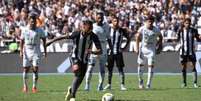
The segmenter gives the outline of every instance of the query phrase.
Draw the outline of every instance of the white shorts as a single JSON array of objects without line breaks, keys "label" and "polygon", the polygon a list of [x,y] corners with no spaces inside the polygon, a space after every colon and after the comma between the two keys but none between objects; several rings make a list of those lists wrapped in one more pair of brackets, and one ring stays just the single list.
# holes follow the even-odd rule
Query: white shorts
[{"label": "white shorts", "polygon": [[29,67],[34,66],[34,67],[39,65],[41,56],[41,53],[39,52],[37,52],[33,50],[26,49],[26,51],[24,51],[23,58],[23,67]]},{"label": "white shorts", "polygon": [[105,64],[107,61],[107,54],[95,55],[91,54],[93,55],[90,55],[88,63],[90,65],[94,65],[95,66],[97,60],[103,64]]},{"label": "white shorts", "polygon": [[138,55],[138,61],[137,59],[138,64],[140,64],[144,65],[147,59],[148,65],[154,65],[155,59],[155,50],[146,48],[141,48],[141,49]]}]

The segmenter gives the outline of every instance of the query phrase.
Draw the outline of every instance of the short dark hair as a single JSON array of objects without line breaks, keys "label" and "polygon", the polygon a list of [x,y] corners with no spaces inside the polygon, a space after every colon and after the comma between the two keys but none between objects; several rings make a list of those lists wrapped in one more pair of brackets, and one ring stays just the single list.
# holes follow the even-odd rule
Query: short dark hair
[{"label": "short dark hair", "polygon": [[93,24],[92,20],[91,20],[87,18],[83,18],[82,20],[83,24],[86,24],[93,25]]},{"label": "short dark hair", "polygon": [[38,16],[36,12],[30,12],[29,15],[29,19],[37,19]]},{"label": "short dark hair", "polygon": [[185,22],[187,21],[191,23],[191,19],[192,18],[189,17],[185,18],[184,22]]},{"label": "short dark hair", "polygon": [[155,17],[151,15],[149,15],[144,19],[154,21],[155,19]]}]

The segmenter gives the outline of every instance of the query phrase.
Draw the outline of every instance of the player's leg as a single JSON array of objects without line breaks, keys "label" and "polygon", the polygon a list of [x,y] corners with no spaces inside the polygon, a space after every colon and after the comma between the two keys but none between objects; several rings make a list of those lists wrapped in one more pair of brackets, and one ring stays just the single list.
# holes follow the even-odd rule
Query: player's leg
[{"label": "player's leg", "polygon": [[140,52],[138,55],[138,60],[137,58],[138,66],[138,75],[139,87],[140,89],[144,88],[143,74],[144,72],[144,60],[145,62],[144,58],[143,53]]},{"label": "player's leg", "polygon": [[33,58],[32,63],[33,69],[32,67],[33,71],[33,81],[32,92],[35,93],[37,92],[37,86],[39,75],[38,77],[38,72],[40,60],[39,55],[35,54]]},{"label": "player's leg", "polygon": [[35,93],[37,92],[37,88],[38,78],[38,66],[33,66],[33,81],[32,92]]},{"label": "player's leg", "polygon": [[192,73],[193,75],[192,74],[193,78],[193,84],[194,88],[198,88],[197,81],[197,76],[196,63],[196,59],[195,55],[193,56],[192,57],[191,55],[190,60],[192,64],[191,65],[192,69]]},{"label": "player's leg", "polygon": [[96,58],[90,58],[88,63],[86,75],[86,79],[85,88],[84,89],[88,91],[89,89],[90,91],[90,82],[92,77],[93,67],[94,67],[96,62]]},{"label": "player's leg", "polygon": [[107,54],[102,54],[101,56],[100,54],[99,61],[99,70],[100,68],[99,77],[99,82],[97,90],[100,91],[104,90],[103,89],[103,84],[105,76],[105,67],[107,60]]},{"label": "player's leg", "polygon": [[187,86],[186,78],[187,74],[186,67],[187,69],[187,57],[185,56],[180,56],[180,60],[182,71],[182,83],[181,87],[183,88]]},{"label": "player's leg", "polygon": [[26,66],[28,67],[23,67],[23,90],[22,91],[26,93],[27,91],[28,93],[28,74],[30,67],[31,66]]},{"label": "player's leg", "polygon": [[125,78],[124,67],[125,65],[123,59],[123,55],[124,54],[120,53],[118,54],[114,57],[116,62],[116,65],[118,69],[120,78],[120,84],[121,82],[120,89],[123,90],[127,90],[127,88],[125,86]]},{"label": "player's leg", "polygon": [[87,64],[81,63],[78,64],[80,65],[72,65],[75,66],[79,66],[76,68],[80,68],[76,71],[74,71],[74,78],[72,84],[72,86],[70,87],[68,87],[68,91],[66,95],[65,100],[66,101],[70,100],[72,97],[74,99],[76,96],[77,89],[78,89],[82,82],[82,81],[84,78],[87,68]]},{"label": "player's leg", "polygon": [[28,73],[30,69],[31,65],[30,61],[25,53],[23,56],[23,92],[28,92]]},{"label": "player's leg", "polygon": [[153,71],[154,67],[154,63],[155,57],[153,56],[149,57],[148,58],[148,73],[147,77],[148,75],[147,80],[147,84],[146,88],[151,88],[152,79],[154,74],[154,69]]},{"label": "player's leg", "polygon": [[111,85],[113,73],[114,61],[113,55],[108,55],[107,63],[108,73],[108,84],[104,87],[105,91],[107,89],[111,89]]}]

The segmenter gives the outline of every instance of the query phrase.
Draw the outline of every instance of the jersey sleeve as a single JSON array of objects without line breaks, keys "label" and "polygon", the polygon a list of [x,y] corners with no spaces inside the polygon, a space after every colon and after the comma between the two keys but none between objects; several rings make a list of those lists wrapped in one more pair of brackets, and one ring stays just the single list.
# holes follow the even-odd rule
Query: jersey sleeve
[{"label": "jersey sleeve", "polygon": [[74,39],[81,33],[78,31],[74,31],[76,32],[72,32],[68,37],[68,39]]},{"label": "jersey sleeve", "polygon": [[46,37],[45,32],[44,30],[40,29],[38,29],[38,32],[40,36],[40,38],[45,38]]},{"label": "jersey sleeve", "polygon": [[144,27],[140,27],[137,32],[138,33],[140,33],[141,35],[143,28]]}]

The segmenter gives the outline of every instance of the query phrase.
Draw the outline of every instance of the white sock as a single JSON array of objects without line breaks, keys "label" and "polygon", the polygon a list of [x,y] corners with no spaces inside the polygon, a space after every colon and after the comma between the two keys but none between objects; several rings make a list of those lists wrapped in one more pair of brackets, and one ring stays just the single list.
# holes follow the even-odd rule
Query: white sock
[{"label": "white sock", "polygon": [[153,76],[153,68],[152,67],[148,67],[148,72],[147,85],[151,85],[151,83]]},{"label": "white sock", "polygon": [[23,72],[23,86],[26,87],[27,87],[28,78],[28,74],[29,73]]},{"label": "white sock", "polygon": [[143,77],[144,67],[142,66],[138,66],[138,79],[140,83],[143,79]]},{"label": "white sock", "polygon": [[89,85],[92,77],[93,66],[91,65],[89,65],[86,73],[86,85]]},{"label": "white sock", "polygon": [[38,73],[33,73],[33,87],[36,87],[37,85]]}]

